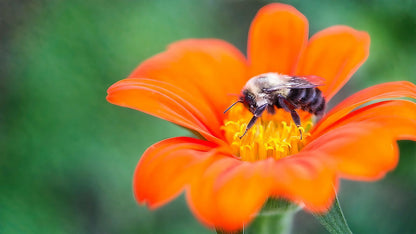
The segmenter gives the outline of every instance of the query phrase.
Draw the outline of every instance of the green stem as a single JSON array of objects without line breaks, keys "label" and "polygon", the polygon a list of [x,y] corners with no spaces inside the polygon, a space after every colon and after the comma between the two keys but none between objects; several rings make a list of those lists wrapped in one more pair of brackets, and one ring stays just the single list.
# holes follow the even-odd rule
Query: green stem
[{"label": "green stem", "polygon": [[[298,206],[292,204],[284,200],[278,199],[269,199],[266,203],[261,211],[249,225],[241,230],[232,234],[286,234],[290,233],[292,225],[293,218],[295,214],[299,209]],[[223,234],[227,233],[217,230],[218,234]]]},{"label": "green stem", "polygon": [[248,232],[246,233],[250,233],[273,234],[289,234],[292,226],[292,222],[294,214],[294,212],[288,213],[284,213],[278,212],[278,213],[266,215],[261,215],[257,216],[253,223],[251,224],[247,230]]}]

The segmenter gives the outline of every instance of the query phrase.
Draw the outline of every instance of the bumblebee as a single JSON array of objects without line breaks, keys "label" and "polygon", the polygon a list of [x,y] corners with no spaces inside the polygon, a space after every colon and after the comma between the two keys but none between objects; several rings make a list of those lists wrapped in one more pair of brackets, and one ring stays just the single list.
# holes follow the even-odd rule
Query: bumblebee
[{"label": "bumblebee", "polygon": [[[223,112],[225,113],[237,103],[243,103],[245,106],[253,115],[240,139],[241,139],[254,124],[259,117],[267,110],[271,114],[275,114],[275,108],[281,108],[290,113],[293,120],[297,127],[300,127],[301,123],[300,118],[295,109],[300,109],[306,111],[319,117],[323,116],[326,106],[326,102],[321,91],[318,87],[323,85],[323,79],[315,76],[291,76],[275,73],[265,73],[251,78],[245,85],[241,93],[239,100],[234,103]],[[299,129],[300,133],[300,137],[302,140],[302,131]]]}]

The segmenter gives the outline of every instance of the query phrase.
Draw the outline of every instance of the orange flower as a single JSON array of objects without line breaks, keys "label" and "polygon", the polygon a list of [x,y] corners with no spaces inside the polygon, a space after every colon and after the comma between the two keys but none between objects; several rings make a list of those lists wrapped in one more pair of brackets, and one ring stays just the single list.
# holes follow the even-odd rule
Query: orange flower
[{"label": "orange flower", "polygon": [[179,137],[164,140],[155,144],[145,151],[134,174],[134,193],[139,203],[146,203],[151,208],[156,208],[168,202],[185,190],[187,201],[196,217],[206,225],[231,230],[239,229],[251,220],[269,197],[284,198],[301,205],[309,211],[325,212],[333,202],[339,178],[369,181],[379,179],[396,166],[399,154],[396,141],[403,139],[416,140],[416,103],[397,99],[403,97],[416,98],[416,86],[408,82],[394,82],[377,85],[356,93],[325,114],[319,122],[313,124],[311,114],[301,113],[303,139],[299,138],[299,132],[288,113],[279,108],[275,115],[264,114],[243,138],[239,139],[252,115],[246,108],[238,104],[226,114],[222,112],[237,99],[232,94],[238,94],[249,78],[263,73],[274,72],[291,75],[315,75],[325,79],[325,85],[320,88],[328,102],[368,57],[370,40],[368,34],[345,26],[334,26],[319,32],[308,40],[308,20],[292,6],[274,3],[266,6],[259,11],[252,23],[249,34],[247,59],[234,47],[226,42],[215,39],[190,39],[177,42],[169,46],[167,50],[145,61],[127,78],[116,83],[108,89],[107,100],[114,104],[139,110],[182,126],[190,130],[201,138]]}]

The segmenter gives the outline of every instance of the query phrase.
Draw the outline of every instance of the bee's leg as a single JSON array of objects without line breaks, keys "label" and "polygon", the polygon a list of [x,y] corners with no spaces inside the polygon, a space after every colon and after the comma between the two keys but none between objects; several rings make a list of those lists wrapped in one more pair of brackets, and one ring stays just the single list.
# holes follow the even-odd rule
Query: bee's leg
[{"label": "bee's leg", "polygon": [[242,139],[249,129],[253,126],[256,121],[258,117],[257,116],[253,116],[247,125],[247,126],[242,136],[238,137],[241,139]]},{"label": "bee's leg", "polygon": [[299,131],[300,135],[300,140],[302,140],[302,130],[300,129],[301,123],[300,118],[298,114],[295,109],[293,109],[290,111],[291,115],[291,116]]},{"label": "bee's leg", "polygon": [[269,104],[263,104],[263,105],[259,107],[255,110],[253,114],[255,115],[253,116],[260,117],[262,114],[266,109],[268,105]]},{"label": "bee's leg", "polygon": [[291,115],[292,118],[299,130],[300,134],[300,140],[302,140],[302,132],[300,128],[301,125],[300,118],[297,112],[293,109],[290,111]]},{"label": "bee's leg", "polygon": [[275,112],[275,107],[272,105],[268,105],[267,110],[269,114],[274,115],[276,111]]},{"label": "bee's leg", "polygon": [[253,116],[247,125],[246,129],[245,130],[245,131],[242,136],[238,137],[241,139],[254,124],[256,122],[257,118],[261,116],[264,111],[266,110],[267,104],[265,104],[261,106],[256,109],[256,111],[255,111]]},{"label": "bee's leg", "polygon": [[283,97],[279,97],[278,100],[280,106],[285,110],[289,112],[290,112],[292,118],[295,124],[298,128],[300,133],[300,138],[302,141],[302,132],[300,128],[301,124],[300,118],[298,114],[295,109],[295,106],[293,105]]}]

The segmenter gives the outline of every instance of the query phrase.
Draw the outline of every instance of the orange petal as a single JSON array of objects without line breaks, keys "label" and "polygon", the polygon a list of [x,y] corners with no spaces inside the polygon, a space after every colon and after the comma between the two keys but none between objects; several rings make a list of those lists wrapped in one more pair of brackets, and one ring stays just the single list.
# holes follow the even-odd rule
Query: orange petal
[{"label": "orange petal", "polygon": [[253,219],[254,215],[259,211],[268,197],[271,184],[272,181],[268,180],[258,166],[254,164],[225,157],[215,162],[205,171],[204,175],[191,186],[187,197],[193,211],[201,221],[210,226],[216,227],[228,231],[234,231],[240,229]]},{"label": "orange petal", "polygon": [[236,100],[247,78],[247,67],[245,58],[234,46],[224,41],[215,39],[188,39],[171,44],[166,51],[151,58],[142,63],[129,77],[132,78],[149,78],[165,82],[175,86],[188,93],[192,98],[188,102],[199,101],[197,108],[202,108],[206,107],[212,109],[211,113],[205,117],[213,121],[205,124],[215,126],[219,121],[222,125],[223,112],[232,102]]},{"label": "orange petal", "polygon": [[304,53],[302,54],[297,68],[296,75],[312,75],[319,76],[326,79],[326,84],[320,87],[328,102],[350,78],[353,74],[364,62],[367,58],[369,53],[370,39],[369,35],[365,32],[358,31],[346,26],[333,26],[317,33],[311,38]]},{"label": "orange petal", "polygon": [[373,104],[353,112],[338,121],[323,131],[321,136],[307,145],[304,149],[306,151],[317,151],[326,154],[326,160],[332,162],[339,174],[345,178],[361,180],[373,180],[381,177],[397,165],[398,157],[398,153],[396,141],[400,139],[407,139],[416,141],[416,104],[412,102],[403,100],[392,100]]},{"label": "orange petal", "polygon": [[168,202],[177,196],[183,189],[185,185],[189,184],[196,178],[200,177],[206,167],[212,158],[212,150],[216,146],[209,142],[192,138],[184,137],[178,137],[165,140],[157,143],[147,149],[139,162],[135,171],[133,181],[133,186],[135,197],[139,203],[147,203],[150,208],[156,208]]},{"label": "orange petal", "polygon": [[219,159],[214,162],[207,168],[202,176],[194,181],[187,192],[187,197],[188,203],[191,209],[198,219],[206,225],[212,227],[218,227],[217,223],[215,222],[215,218],[218,213],[217,208],[215,202],[216,196],[214,196],[214,185],[216,182],[218,176],[233,167],[239,164],[239,161],[224,157]]},{"label": "orange petal", "polygon": [[332,109],[329,113],[324,116],[311,132],[313,138],[320,135],[323,130],[346,115],[353,110],[362,105],[368,102],[380,99],[399,98],[408,97],[412,98],[416,98],[416,85],[406,81],[400,81],[394,82],[385,83],[373,86],[360,91],[354,94],[348,98],[343,101]]},{"label": "orange petal", "polygon": [[259,211],[268,197],[285,198],[303,205],[309,210],[315,212],[322,212],[327,211],[333,201],[337,187],[337,182],[334,171],[315,155],[309,154],[301,154],[278,161],[271,159],[249,163],[226,157],[216,161],[208,167],[201,178],[194,181],[187,194],[188,201],[193,211],[200,220],[208,226],[220,228],[226,231],[235,231],[248,224]]},{"label": "orange petal", "polygon": [[248,42],[248,57],[251,68],[251,76],[269,72],[275,72],[287,74],[292,74],[299,57],[301,51],[306,45],[308,34],[308,22],[305,16],[303,15],[293,7],[288,5],[278,3],[274,3],[266,6],[259,10],[250,27]]},{"label": "orange petal", "polygon": [[415,125],[416,121],[416,103],[404,100],[391,100],[372,104],[352,112],[323,129],[319,129],[312,137],[316,137],[346,124],[358,122],[371,122],[380,126],[391,132],[393,139],[401,139],[416,140],[416,129]]},{"label": "orange petal", "polygon": [[269,160],[269,165],[263,170],[270,175],[273,182],[272,195],[278,197],[282,197],[301,205],[305,205],[305,208],[313,212],[324,212],[328,210],[334,199],[337,186],[337,180],[334,171],[326,165],[325,161],[319,159],[319,154],[305,153],[302,152],[298,154],[278,161]]},{"label": "orange petal", "polygon": [[221,134],[219,127],[221,123],[209,117],[213,115],[213,110],[209,108],[204,100],[196,99],[192,97],[189,93],[175,86],[165,82],[156,80],[141,78],[127,78],[116,83],[108,89],[108,93],[107,100],[111,103],[135,109],[158,117],[167,120],[184,127],[198,132],[207,139],[218,142]]},{"label": "orange petal", "polygon": [[350,179],[357,180],[374,180],[379,179],[385,175],[385,173],[391,170],[397,165],[398,157],[397,145],[392,138],[391,133],[378,124],[378,126],[373,123],[362,122],[348,124],[340,127],[323,135],[305,147],[304,150],[313,153],[318,153],[325,156],[321,157],[332,166],[339,176]]}]

